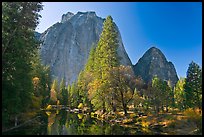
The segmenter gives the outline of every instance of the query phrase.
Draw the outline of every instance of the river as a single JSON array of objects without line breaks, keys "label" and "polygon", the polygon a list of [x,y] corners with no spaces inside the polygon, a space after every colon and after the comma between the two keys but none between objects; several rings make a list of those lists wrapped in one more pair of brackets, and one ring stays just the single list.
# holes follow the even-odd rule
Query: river
[{"label": "river", "polygon": [[97,120],[96,118],[92,118],[90,115],[86,114],[87,115],[81,114],[68,112],[64,110],[57,110],[55,111],[42,111],[37,115],[41,116],[34,122],[29,123],[24,126],[12,130],[4,133],[2,134],[13,135],[139,135],[143,134],[141,130],[124,127],[120,126],[116,124],[111,125],[111,124],[101,121]]}]

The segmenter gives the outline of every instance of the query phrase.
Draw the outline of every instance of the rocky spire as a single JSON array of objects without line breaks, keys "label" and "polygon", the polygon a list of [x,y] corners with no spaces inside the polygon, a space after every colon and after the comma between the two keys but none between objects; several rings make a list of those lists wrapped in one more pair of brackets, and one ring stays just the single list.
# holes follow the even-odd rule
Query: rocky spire
[{"label": "rocky spire", "polygon": [[146,83],[152,82],[151,81],[153,77],[153,76],[157,75],[160,79],[168,81],[169,79],[171,82],[171,86],[174,86],[178,80],[178,77],[176,71],[172,62],[168,62],[166,58],[162,52],[157,48],[155,47],[151,47],[150,49],[145,52],[145,53],[134,66],[133,65],[134,71],[136,76],[140,76]]}]

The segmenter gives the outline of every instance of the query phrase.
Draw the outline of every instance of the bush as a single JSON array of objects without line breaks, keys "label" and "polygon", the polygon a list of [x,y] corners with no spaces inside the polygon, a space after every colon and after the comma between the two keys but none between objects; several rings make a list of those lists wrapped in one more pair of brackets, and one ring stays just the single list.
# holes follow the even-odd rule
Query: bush
[{"label": "bush", "polygon": [[32,96],[32,109],[40,109],[42,100],[42,96],[38,97],[34,96]]},{"label": "bush", "polygon": [[50,105],[49,104],[46,108],[46,110],[48,110],[52,109],[52,106]]},{"label": "bush", "polygon": [[83,104],[81,102],[78,106],[78,109],[82,109],[83,108]]},{"label": "bush", "polygon": [[189,108],[187,109],[182,113],[190,119],[193,120],[199,119],[199,117],[202,117],[202,114],[201,114],[199,109],[197,108],[195,109]]},{"label": "bush", "polygon": [[202,110],[201,110],[197,108],[194,109],[190,108],[188,109],[186,109],[183,113],[184,115],[188,117],[188,121],[191,122],[195,123],[197,127],[199,130],[200,131],[202,131]]}]

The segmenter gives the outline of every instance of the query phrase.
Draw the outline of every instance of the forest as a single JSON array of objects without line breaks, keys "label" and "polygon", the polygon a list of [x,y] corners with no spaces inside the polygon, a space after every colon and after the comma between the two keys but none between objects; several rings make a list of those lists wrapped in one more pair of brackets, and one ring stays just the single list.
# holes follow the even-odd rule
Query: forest
[{"label": "forest", "polygon": [[[129,66],[120,65],[120,59],[117,54],[118,41],[116,28],[112,17],[108,16],[104,22],[103,26],[103,30],[99,40],[96,46],[92,46],[87,63],[79,75],[77,81],[71,84],[66,86],[64,78],[60,82],[56,79],[52,80],[49,66],[44,66],[41,62],[40,55],[38,51],[40,47],[40,42],[36,40],[34,33],[41,17],[40,12],[43,8],[42,2],[2,2],[2,129],[3,131],[25,122],[25,118],[32,118],[38,110],[40,111],[56,109],[67,109],[70,111],[78,111],[78,113],[87,113],[100,120],[104,120],[113,123],[119,123],[123,126],[128,126],[132,127],[140,125],[146,134],[150,134],[150,130],[161,126],[164,132],[168,134],[202,134],[202,70],[200,66],[194,62],[189,62],[189,66],[186,73],[186,78],[180,78],[173,88],[169,81],[164,81],[155,75],[150,83],[146,83],[139,77],[135,77]],[[176,130],[181,128],[181,131]]]}]

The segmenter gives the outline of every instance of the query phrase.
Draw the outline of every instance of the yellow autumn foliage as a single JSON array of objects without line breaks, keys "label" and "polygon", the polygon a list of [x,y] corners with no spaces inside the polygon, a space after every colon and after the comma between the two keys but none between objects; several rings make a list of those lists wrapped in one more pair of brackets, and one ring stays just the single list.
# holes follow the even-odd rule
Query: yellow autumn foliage
[{"label": "yellow autumn foliage", "polygon": [[46,108],[46,110],[48,110],[52,109],[52,106],[50,105],[49,104]]}]

